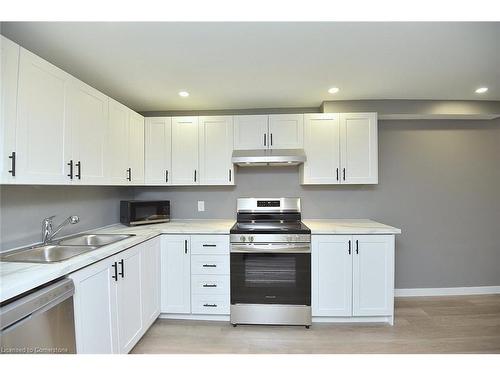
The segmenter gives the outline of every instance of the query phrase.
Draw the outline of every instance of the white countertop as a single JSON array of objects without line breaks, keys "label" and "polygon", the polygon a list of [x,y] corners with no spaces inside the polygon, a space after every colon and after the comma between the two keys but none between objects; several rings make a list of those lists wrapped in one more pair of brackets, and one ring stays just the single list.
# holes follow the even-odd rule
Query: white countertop
[{"label": "white countertop", "polygon": [[400,234],[402,230],[391,226],[367,219],[304,219],[303,223],[311,229],[311,235],[320,234]]},{"label": "white countertop", "polygon": [[[86,233],[112,233],[135,234],[135,236],[130,238],[75,257],[59,263],[44,264],[5,262],[0,262],[0,302],[4,301],[51,281],[80,269],[161,234],[229,234],[230,229],[235,222],[234,218],[225,220],[173,220],[168,223],[156,224],[144,226],[130,227],[119,224],[99,229],[86,231]],[[399,234],[402,230],[370,220],[360,219],[310,219],[302,221],[311,229],[312,234]]]}]

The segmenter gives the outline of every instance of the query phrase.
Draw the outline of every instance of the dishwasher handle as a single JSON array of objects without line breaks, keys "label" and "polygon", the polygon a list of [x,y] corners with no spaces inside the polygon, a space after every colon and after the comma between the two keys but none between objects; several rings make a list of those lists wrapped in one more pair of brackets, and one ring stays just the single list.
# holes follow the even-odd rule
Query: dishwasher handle
[{"label": "dishwasher handle", "polygon": [[0,329],[1,333],[5,333],[18,326],[30,318],[46,311],[74,295],[74,285],[72,280],[68,278],[60,280],[43,287],[0,307]]}]

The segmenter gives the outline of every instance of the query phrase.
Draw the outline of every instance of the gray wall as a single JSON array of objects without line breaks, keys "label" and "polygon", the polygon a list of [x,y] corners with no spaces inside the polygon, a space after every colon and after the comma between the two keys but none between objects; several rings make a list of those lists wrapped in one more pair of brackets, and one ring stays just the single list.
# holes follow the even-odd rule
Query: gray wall
[{"label": "gray wall", "polygon": [[[304,218],[369,218],[401,228],[404,234],[397,236],[396,275],[396,288],[448,287],[500,285],[500,186],[500,120],[488,121],[379,121],[379,184],[359,186],[300,186],[298,168],[240,168],[236,173],[236,187],[136,188],[136,199],[159,198],[171,199],[173,218],[234,218],[236,198],[244,196],[298,196],[302,198]],[[204,200],[206,212],[197,213],[197,200]]]},{"label": "gray wall", "polygon": [[119,199],[131,199],[133,194],[132,189],[125,187],[45,186],[8,186],[2,185],[0,189],[0,250],[5,250],[15,247],[29,244],[40,241],[41,235],[41,222],[43,218],[53,215],[58,215],[54,220],[57,225],[69,215],[80,215],[80,222],[75,225],[71,225],[62,231],[61,236],[119,222]]},{"label": "gray wall", "polygon": [[[397,236],[396,283],[397,288],[446,287],[500,285],[500,184],[500,120],[490,121],[379,121],[379,184],[372,186],[299,186],[298,168],[240,168],[236,173],[236,187],[135,188],[135,198],[171,198],[173,218],[234,218],[236,198],[243,196],[298,196],[302,198],[304,218],[369,218],[402,228],[404,234]],[[130,188],[104,187],[0,186],[0,245],[5,249],[39,240],[41,219],[52,214],[58,214],[57,220],[73,214],[81,215],[82,221],[65,232],[80,231],[118,222],[118,200],[132,198],[133,193]],[[206,212],[196,212],[197,200],[205,200]]]}]

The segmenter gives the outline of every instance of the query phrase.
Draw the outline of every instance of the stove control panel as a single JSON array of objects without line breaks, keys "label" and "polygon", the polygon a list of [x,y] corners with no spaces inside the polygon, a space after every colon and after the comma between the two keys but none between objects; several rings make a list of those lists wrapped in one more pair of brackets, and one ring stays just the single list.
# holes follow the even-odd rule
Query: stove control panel
[{"label": "stove control panel", "polygon": [[280,207],[280,200],[257,200],[257,207]]},{"label": "stove control panel", "polygon": [[233,243],[309,243],[311,240],[311,234],[258,234],[250,235],[230,234],[230,242]]}]

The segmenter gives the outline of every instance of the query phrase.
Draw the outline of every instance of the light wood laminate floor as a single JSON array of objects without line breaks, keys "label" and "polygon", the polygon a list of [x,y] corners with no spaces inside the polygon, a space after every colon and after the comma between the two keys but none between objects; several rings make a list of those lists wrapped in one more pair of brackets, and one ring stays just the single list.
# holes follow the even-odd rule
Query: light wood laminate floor
[{"label": "light wood laminate floor", "polygon": [[241,326],[233,327],[227,322],[189,321],[158,319],[134,348],[132,353],[265,353],[269,354],[288,353],[500,353],[500,295],[478,295],[480,296],[436,297],[412,297],[396,299],[396,318],[394,326],[379,324],[344,324],[314,323],[309,331],[302,327],[270,326]]}]

